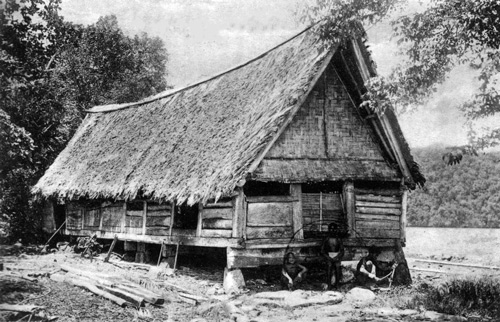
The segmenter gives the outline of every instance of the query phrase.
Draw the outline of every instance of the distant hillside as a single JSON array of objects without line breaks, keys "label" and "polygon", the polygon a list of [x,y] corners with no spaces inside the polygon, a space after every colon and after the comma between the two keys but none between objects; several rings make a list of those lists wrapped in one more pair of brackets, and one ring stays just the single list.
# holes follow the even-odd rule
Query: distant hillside
[{"label": "distant hillside", "polygon": [[460,227],[477,227],[500,228],[500,152],[481,154],[477,157],[465,156],[460,164],[451,166],[445,165],[441,158],[446,149],[442,147],[431,147],[420,149],[413,149],[412,151],[424,174],[427,179],[424,189],[417,189],[409,194],[408,213],[408,226]]}]

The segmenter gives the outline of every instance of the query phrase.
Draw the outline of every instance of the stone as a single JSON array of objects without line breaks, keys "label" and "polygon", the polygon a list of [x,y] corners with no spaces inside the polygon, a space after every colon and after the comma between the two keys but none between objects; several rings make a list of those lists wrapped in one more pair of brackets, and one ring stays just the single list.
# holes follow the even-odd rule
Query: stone
[{"label": "stone", "polygon": [[223,286],[226,293],[227,294],[237,294],[241,293],[241,289],[245,287],[246,286],[244,278],[242,273],[241,270],[237,269],[233,270],[229,270],[226,268],[224,272],[224,277]]},{"label": "stone", "polygon": [[375,293],[370,290],[357,287],[356,287],[352,289],[345,295],[346,300],[350,302],[356,306],[363,306],[371,304],[375,299],[376,297]]},{"label": "stone", "polygon": [[419,313],[417,310],[408,309],[404,309],[399,311],[399,315],[403,316],[407,316],[416,315]]}]

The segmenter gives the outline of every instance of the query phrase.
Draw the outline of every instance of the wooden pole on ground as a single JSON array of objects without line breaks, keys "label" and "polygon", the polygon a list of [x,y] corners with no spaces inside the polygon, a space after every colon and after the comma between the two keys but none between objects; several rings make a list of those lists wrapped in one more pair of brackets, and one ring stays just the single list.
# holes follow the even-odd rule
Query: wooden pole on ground
[{"label": "wooden pole on ground", "polygon": [[45,244],[43,248],[42,249],[46,247],[52,239],[60,230],[65,224],[66,224],[67,218],[53,234]]},{"label": "wooden pole on ground", "polygon": [[157,265],[158,266],[159,266],[162,258],[164,246],[164,241],[162,240],[161,246],[158,258]]},{"label": "wooden pole on ground", "polygon": [[108,262],[112,252],[115,246],[118,239],[117,235],[115,234],[113,241],[107,254],[104,260],[104,262]]},{"label": "wooden pole on ground", "polygon": [[180,242],[178,240],[177,244],[175,257],[174,264],[174,268],[173,266],[174,271],[176,270],[177,258],[178,258],[179,246]]}]

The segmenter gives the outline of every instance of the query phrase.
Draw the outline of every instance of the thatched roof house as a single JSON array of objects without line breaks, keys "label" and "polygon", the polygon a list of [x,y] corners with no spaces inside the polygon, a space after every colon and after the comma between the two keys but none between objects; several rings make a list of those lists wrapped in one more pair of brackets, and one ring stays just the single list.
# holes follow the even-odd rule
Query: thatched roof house
[{"label": "thatched roof house", "polygon": [[[335,185],[360,182],[360,186],[396,189],[402,185],[411,188],[425,181],[415,163],[393,112],[389,110],[381,116],[359,107],[366,79],[376,74],[362,41],[356,40],[342,46],[322,42],[316,29],[312,27],[250,61],[230,70],[188,87],[160,94],[137,103],[93,107],[70,142],[34,188],[34,192],[46,197],[67,200],[111,200],[125,202],[136,199],[175,204],[199,204],[201,209],[221,197],[249,200],[240,190],[253,182],[290,184],[300,196],[301,185],[331,182]],[[246,238],[244,224],[251,222],[248,205],[242,210],[246,219],[236,219],[238,201],[232,201],[233,214],[231,227],[223,226],[233,232],[227,238]],[[292,227],[295,232],[305,224],[295,211]],[[342,212],[349,212],[348,198],[340,196]],[[203,237],[202,219],[200,214],[196,236]],[[304,211],[301,197],[290,202]],[[165,225],[172,233],[173,211],[171,222]],[[331,188],[328,193],[339,190]]]}]

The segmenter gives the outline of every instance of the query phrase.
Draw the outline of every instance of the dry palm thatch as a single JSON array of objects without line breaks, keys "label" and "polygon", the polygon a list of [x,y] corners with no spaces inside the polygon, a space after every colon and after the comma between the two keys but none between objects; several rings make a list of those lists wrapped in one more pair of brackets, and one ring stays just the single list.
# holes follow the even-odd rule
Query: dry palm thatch
[{"label": "dry palm thatch", "polygon": [[[289,124],[331,59],[336,49],[335,44],[324,44],[315,27],[311,27],[275,48],[244,64],[199,83],[181,89],[163,93],[135,103],[94,107],[89,113],[69,143],[33,189],[35,194],[63,199],[91,198],[133,199],[139,196],[152,199],[192,204],[231,195],[238,182],[242,182],[256,167],[284,128]],[[407,163],[414,163],[402,133],[397,132]],[[361,173],[374,165],[358,163],[349,167]],[[374,174],[380,177],[394,176],[392,170]]]},{"label": "dry palm thatch", "polygon": [[251,164],[298,107],[314,84],[315,77],[320,74],[331,57],[332,49],[325,48],[315,30],[308,29],[281,45],[240,67],[193,86],[140,103],[94,109],[94,111],[110,111],[89,114],[66,147],[34,188],[34,192],[49,197],[72,199],[83,197],[94,198],[132,199],[140,195],[154,199],[193,203],[231,194],[238,181],[245,177]]}]

